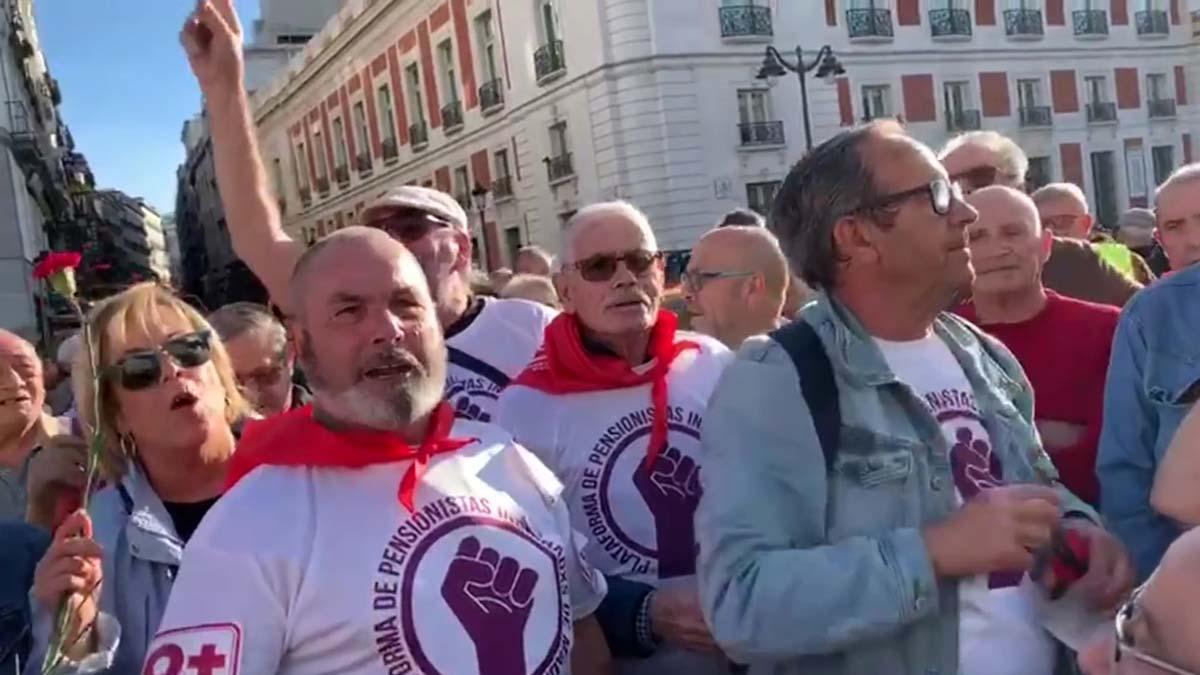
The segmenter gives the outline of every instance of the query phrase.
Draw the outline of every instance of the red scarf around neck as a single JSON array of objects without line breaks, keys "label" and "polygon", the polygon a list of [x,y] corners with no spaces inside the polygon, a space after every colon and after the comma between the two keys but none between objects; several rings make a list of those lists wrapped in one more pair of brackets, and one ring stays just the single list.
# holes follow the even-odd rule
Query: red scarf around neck
[{"label": "red scarf around neck", "polygon": [[685,351],[700,348],[697,343],[690,341],[675,342],[678,320],[672,312],[660,310],[649,340],[648,355],[656,361],[644,372],[635,371],[625,360],[615,356],[589,352],[584,345],[579,321],[574,314],[562,313],[546,327],[543,344],[530,364],[513,383],[551,394],[567,394],[630,388],[650,383],[653,421],[645,465],[650,468],[665,447],[668,433],[667,406],[668,394],[666,377],[674,360]]},{"label": "red scarf around neck", "polygon": [[334,431],[314,420],[311,404],[268,419],[247,424],[232,460],[226,487],[231,488],[242,478],[256,468],[262,465],[355,468],[406,460],[415,460],[405,473],[398,489],[398,499],[409,512],[414,511],[416,486],[431,456],[453,452],[477,440],[448,438],[454,422],[453,409],[442,402],[431,416],[428,430],[419,448],[414,449],[395,433],[367,430]]}]

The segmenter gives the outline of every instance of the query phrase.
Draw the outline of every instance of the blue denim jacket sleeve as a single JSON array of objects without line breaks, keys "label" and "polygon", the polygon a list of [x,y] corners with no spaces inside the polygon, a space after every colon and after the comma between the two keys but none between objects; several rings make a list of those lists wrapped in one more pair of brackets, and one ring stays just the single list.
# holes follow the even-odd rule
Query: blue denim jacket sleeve
[{"label": "blue denim jacket sleeve", "polygon": [[791,660],[800,656],[841,652],[857,642],[893,635],[911,623],[937,612],[939,590],[920,531],[910,528],[828,542],[826,534],[827,471],[811,418],[800,392],[798,375],[784,351],[763,337],[749,342],[724,374],[709,404],[701,437],[707,458],[703,474],[704,493],[696,514],[696,533],[699,545],[698,571],[701,605],[716,641],[735,662]]},{"label": "blue denim jacket sleeve", "polygon": [[1097,469],[1101,490],[1101,511],[1109,526],[1130,552],[1137,567],[1139,581],[1147,579],[1179,531],[1170,521],[1155,512],[1149,504],[1156,465],[1155,447],[1158,433],[1156,412],[1147,397],[1144,374],[1147,354],[1147,346],[1139,315],[1131,311],[1136,305],[1126,310],[1116,332],[1106,384],[1102,432],[1098,450]]}]

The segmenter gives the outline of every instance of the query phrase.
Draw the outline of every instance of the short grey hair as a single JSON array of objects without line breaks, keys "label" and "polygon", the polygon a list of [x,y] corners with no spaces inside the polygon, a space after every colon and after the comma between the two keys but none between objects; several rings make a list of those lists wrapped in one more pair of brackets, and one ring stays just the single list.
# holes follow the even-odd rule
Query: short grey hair
[{"label": "short grey hair", "polygon": [[553,283],[549,278],[543,276],[530,274],[517,274],[499,291],[499,297],[507,299],[521,299],[542,304],[555,309],[560,307],[558,295]]},{"label": "short grey hair", "polygon": [[1073,199],[1082,204],[1087,211],[1088,205],[1088,200],[1082,189],[1074,183],[1064,182],[1060,183],[1050,183],[1034,191],[1030,196],[1035,205],[1039,206],[1062,199]]},{"label": "short grey hair", "polygon": [[210,314],[208,320],[223,342],[227,343],[248,333],[262,331],[269,337],[276,350],[281,351],[286,347],[287,337],[285,328],[265,306],[249,302],[237,302],[222,306]]},{"label": "short grey hair", "polygon": [[621,218],[633,223],[641,230],[648,249],[652,251],[658,251],[657,240],[647,217],[642,211],[629,202],[619,200],[592,204],[584,207],[571,216],[565,226],[566,235],[563,242],[561,264],[564,269],[574,262],[574,243],[580,234],[597,221],[607,217]]},{"label": "short grey hair", "polygon": [[816,147],[793,166],[776,194],[768,224],[769,230],[775,234],[793,270],[811,287],[829,289],[836,285],[838,264],[843,261],[834,242],[834,228],[837,222],[880,196],[863,147],[884,125],[891,126],[895,123],[875,122],[839,133]]},{"label": "short grey hair", "polygon": [[549,265],[552,266],[554,258],[550,253],[540,246],[534,245],[527,245],[518,249],[516,253],[517,257],[526,256],[534,256],[544,261]]},{"label": "short grey hair", "polygon": [[1189,183],[1195,181],[1200,180],[1200,163],[1192,163],[1180,167],[1173,172],[1155,191],[1155,206],[1157,209],[1161,195],[1167,188],[1178,184]]},{"label": "short grey hair", "polygon": [[950,139],[938,154],[938,159],[943,160],[951,153],[960,148],[969,145],[976,145],[981,146],[993,153],[999,159],[997,168],[1010,175],[1015,176],[1021,181],[1025,181],[1029,166],[1029,160],[1023,149],[1012,139],[994,131],[986,131],[974,131],[961,134]]}]

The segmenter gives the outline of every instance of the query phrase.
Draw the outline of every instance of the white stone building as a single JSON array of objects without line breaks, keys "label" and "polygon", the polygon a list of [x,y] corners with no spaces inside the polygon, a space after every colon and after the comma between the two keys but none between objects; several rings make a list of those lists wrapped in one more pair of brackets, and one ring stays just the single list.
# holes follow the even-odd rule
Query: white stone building
[{"label": "white stone building", "polygon": [[918,138],[936,146],[963,128],[991,128],[1015,135],[1033,158],[1036,181],[1070,179],[1085,187],[1105,223],[1131,204],[1144,203],[1157,178],[1192,157],[1196,91],[1191,26],[1180,0],[351,0],[253,100],[263,151],[292,234],[309,240],[354,221],[364,205],[389,186],[405,183],[431,184],[458,196],[471,214],[480,263],[488,269],[509,264],[516,247],[533,242],[557,251],[563,220],[585,203],[620,197],[646,210],[665,249],[686,249],[727,210],[741,205],[765,211],[775,188],[805,147],[798,78],[790,75],[773,83],[756,79],[767,44],[793,57],[796,44],[812,59],[822,45],[830,45],[846,72],[830,84],[810,77],[807,87],[814,142],[872,116],[898,116]]}]

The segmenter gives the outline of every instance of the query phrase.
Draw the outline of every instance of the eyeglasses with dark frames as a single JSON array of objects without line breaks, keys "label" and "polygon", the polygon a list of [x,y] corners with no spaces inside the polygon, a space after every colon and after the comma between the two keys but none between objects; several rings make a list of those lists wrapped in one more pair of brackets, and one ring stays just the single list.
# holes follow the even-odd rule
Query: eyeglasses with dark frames
[{"label": "eyeglasses with dark frames", "polygon": [[744,271],[709,271],[694,270],[690,271],[684,271],[681,275],[681,284],[684,290],[695,294],[700,292],[709,282],[722,279],[746,278],[754,275],[754,272]]},{"label": "eyeglasses with dark frames", "polygon": [[1144,586],[1134,591],[1130,598],[1118,611],[1114,620],[1115,644],[1113,659],[1113,664],[1120,664],[1125,657],[1172,675],[1199,675],[1193,671],[1174,665],[1140,650],[1134,643],[1134,638],[1131,628],[1131,624],[1139,612],[1139,602]]},{"label": "eyeglasses with dark frames", "polygon": [[963,194],[960,186],[943,178],[937,178],[927,184],[883,196],[858,207],[854,212],[858,213],[891,208],[904,201],[923,194],[928,196],[931,208],[938,215],[947,215],[954,201],[963,201]]},{"label": "eyeglasses with dark frames", "polygon": [[660,251],[635,250],[619,254],[598,254],[575,262],[571,265],[579,271],[581,277],[585,280],[591,282],[606,282],[612,279],[621,263],[635,276],[642,276],[659,260],[664,256]]}]

